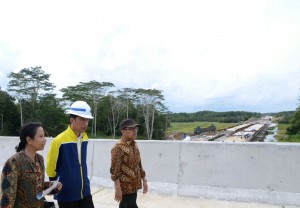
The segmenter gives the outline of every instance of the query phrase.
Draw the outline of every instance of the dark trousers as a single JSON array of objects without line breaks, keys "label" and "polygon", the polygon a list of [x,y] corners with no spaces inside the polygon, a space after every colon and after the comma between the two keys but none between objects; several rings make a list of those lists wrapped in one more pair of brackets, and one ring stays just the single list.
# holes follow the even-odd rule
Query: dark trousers
[{"label": "dark trousers", "polygon": [[82,199],[78,201],[72,202],[58,202],[59,208],[94,208],[93,199],[92,201],[92,197],[93,196],[89,195],[87,196]]},{"label": "dark trousers", "polygon": [[130,194],[122,195],[122,199],[119,205],[119,208],[138,208],[136,201],[137,199],[137,193],[134,193]]}]

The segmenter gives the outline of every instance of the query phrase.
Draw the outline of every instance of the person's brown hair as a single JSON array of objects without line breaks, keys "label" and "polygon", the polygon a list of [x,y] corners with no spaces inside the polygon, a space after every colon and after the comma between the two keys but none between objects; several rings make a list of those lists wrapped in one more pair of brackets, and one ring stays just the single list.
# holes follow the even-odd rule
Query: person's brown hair
[{"label": "person's brown hair", "polygon": [[26,138],[27,136],[31,138],[32,139],[34,139],[35,136],[37,131],[37,128],[42,127],[44,129],[41,123],[35,122],[30,122],[25,124],[21,127],[21,128],[19,132],[20,141],[18,145],[18,146],[15,147],[16,151],[19,152],[24,149],[27,143],[27,139]]}]

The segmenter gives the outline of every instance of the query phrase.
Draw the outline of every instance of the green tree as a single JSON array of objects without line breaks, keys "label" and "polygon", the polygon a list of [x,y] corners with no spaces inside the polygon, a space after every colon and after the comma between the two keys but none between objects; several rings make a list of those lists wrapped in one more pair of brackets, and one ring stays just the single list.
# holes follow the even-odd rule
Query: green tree
[{"label": "green tree", "polygon": [[25,68],[21,70],[17,73],[11,72],[7,77],[11,79],[8,84],[8,91],[15,92],[15,97],[17,97],[19,101],[21,118],[21,126],[25,120],[23,115],[22,100],[26,100],[31,107],[30,111],[25,111],[31,114],[26,115],[29,117],[27,120],[32,120],[37,119],[37,112],[39,107],[38,102],[43,96],[47,96],[48,93],[54,90],[55,86],[53,83],[49,82],[50,74],[46,74],[41,68],[41,66],[37,66],[35,67]]},{"label": "green tree", "polygon": [[91,104],[94,119],[93,118],[92,129],[92,135],[96,137],[97,127],[97,118],[98,104],[100,99],[105,96],[105,95],[109,88],[114,87],[114,84],[109,82],[100,82],[96,81],[92,80],[94,81],[84,82],[80,82],[78,85],[74,86],[69,86],[60,90],[63,92],[63,99],[73,102],[77,100],[83,100],[90,104]]},{"label": "green tree", "polygon": [[287,128],[287,134],[291,135],[300,134],[300,95],[299,98],[299,105],[295,112],[293,117],[291,121],[291,125]]},{"label": "green tree", "polygon": [[68,101],[72,103],[78,100],[81,100],[86,101],[87,99],[86,90],[82,85],[78,84],[79,85],[72,86],[68,86],[65,88],[60,89],[60,90],[63,94],[62,96],[62,100],[63,102]]},{"label": "green tree", "polygon": [[64,112],[63,107],[55,96],[55,94],[47,94],[49,95],[43,97],[40,101],[40,111],[39,116],[40,122],[44,125],[45,131],[47,136],[51,136],[54,137],[64,130],[67,126],[68,124],[66,123],[67,119],[67,115]]},{"label": "green tree", "polygon": [[168,121],[167,120],[167,112],[163,112],[163,113],[156,111],[155,114],[155,121],[153,127],[153,139],[161,140],[164,139],[165,135],[165,132],[168,126],[170,125]]},{"label": "green tree", "polygon": [[167,109],[163,103],[164,99],[164,96],[162,95],[162,91],[155,89],[142,89],[140,88],[135,91],[136,100],[137,104],[142,111],[142,114],[144,118],[145,124],[146,129],[147,139],[151,141],[153,134],[154,127],[153,129],[156,113],[156,111],[160,112],[164,112]]},{"label": "green tree", "polygon": [[14,98],[7,93],[8,92],[2,91],[0,88],[0,135],[13,136],[17,136],[20,124],[19,121],[19,113],[17,107],[14,102]]},{"label": "green tree", "polygon": [[291,135],[300,134],[300,109],[298,108],[294,115],[293,119],[291,120],[291,124],[287,129],[287,134]]},{"label": "green tree", "polygon": [[[120,116],[121,113],[124,108],[123,100],[122,99],[119,94],[119,91],[110,91],[108,95],[110,101],[111,113],[111,120],[110,118],[112,125],[111,123],[111,128],[113,133],[113,137],[115,140],[116,132],[116,127],[117,127]],[[128,113],[127,114],[128,116]]]},{"label": "green tree", "polygon": [[20,73],[16,73],[12,72],[7,77],[11,79],[8,84],[8,91],[15,92],[15,96],[13,97],[16,97],[19,103],[20,117],[20,125],[23,126],[23,121],[24,123],[23,117],[23,113],[22,100],[25,95],[26,91],[25,91],[27,84],[27,83],[23,74],[19,72]]},{"label": "green tree", "polygon": [[129,118],[129,109],[130,103],[132,103],[134,99],[135,91],[135,89],[131,88],[124,88],[120,90],[117,91],[120,93],[119,98],[124,101],[122,102],[125,104],[126,112],[126,118]]},{"label": "green tree", "polygon": [[107,82],[102,82],[94,81],[95,80],[85,83],[80,83],[84,85],[87,90],[87,95],[89,95],[89,99],[92,100],[94,112],[93,126],[92,129],[92,135],[96,136],[97,128],[97,112],[99,100],[105,96],[107,92],[110,88],[115,87],[113,83]]}]

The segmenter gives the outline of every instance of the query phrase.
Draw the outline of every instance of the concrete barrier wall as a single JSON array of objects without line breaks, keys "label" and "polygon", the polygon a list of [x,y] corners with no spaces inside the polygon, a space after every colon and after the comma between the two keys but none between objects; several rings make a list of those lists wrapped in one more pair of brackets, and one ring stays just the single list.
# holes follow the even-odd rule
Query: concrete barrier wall
[{"label": "concrete barrier wall", "polygon": [[[231,143],[209,142],[190,142],[168,141],[138,141],[139,148],[141,153],[143,166],[146,171],[151,193],[155,192],[174,195],[180,195],[204,198],[238,201],[255,202],[284,205],[300,205],[300,144],[282,143]],[[118,140],[94,139],[90,139],[88,154],[88,165],[91,183],[113,188],[113,183],[110,178],[110,152],[112,147]],[[0,166],[2,166],[10,155],[14,154],[14,148],[18,143],[18,138],[14,137],[0,137]],[[44,151],[40,152],[45,158],[51,138]]]}]

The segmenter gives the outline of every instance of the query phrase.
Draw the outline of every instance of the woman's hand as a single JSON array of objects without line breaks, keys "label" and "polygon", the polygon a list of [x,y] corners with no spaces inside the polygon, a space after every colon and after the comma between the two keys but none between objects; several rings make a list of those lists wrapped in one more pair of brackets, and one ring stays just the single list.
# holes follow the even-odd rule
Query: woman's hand
[{"label": "woman's hand", "polygon": [[57,188],[59,192],[62,188],[62,183],[60,182],[59,181],[56,187],[56,190]]},{"label": "woman's hand", "polygon": [[[52,190],[50,194],[54,194],[55,195],[60,192],[60,191],[62,188],[62,183],[60,182],[58,182],[56,187]],[[51,181],[50,184],[50,186],[55,182],[53,181]]]}]

